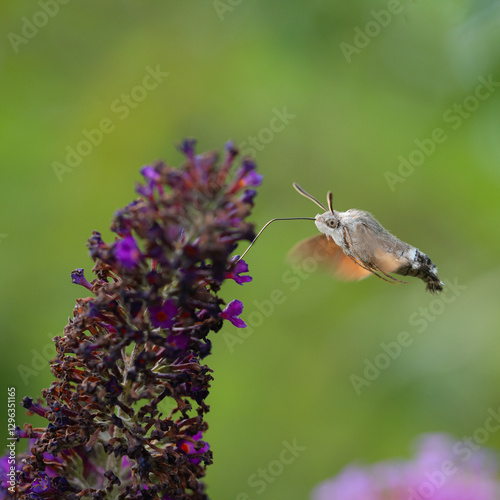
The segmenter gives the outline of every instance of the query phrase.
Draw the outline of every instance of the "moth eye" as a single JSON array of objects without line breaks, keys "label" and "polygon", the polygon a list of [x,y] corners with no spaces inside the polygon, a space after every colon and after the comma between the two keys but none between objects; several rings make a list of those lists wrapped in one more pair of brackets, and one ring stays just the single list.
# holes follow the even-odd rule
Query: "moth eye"
[{"label": "moth eye", "polygon": [[337,221],[333,219],[331,219],[326,222],[326,223],[328,227],[333,228],[337,227]]}]

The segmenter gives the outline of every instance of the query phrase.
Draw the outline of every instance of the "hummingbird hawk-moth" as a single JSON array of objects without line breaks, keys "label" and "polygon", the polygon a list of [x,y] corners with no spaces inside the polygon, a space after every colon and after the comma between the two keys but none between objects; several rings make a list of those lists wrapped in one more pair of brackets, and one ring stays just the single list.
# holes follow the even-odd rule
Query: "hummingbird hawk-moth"
[{"label": "hummingbird hawk-moth", "polygon": [[437,274],[437,268],[428,256],[415,247],[398,239],[388,231],[368,212],[356,209],[339,212],[333,209],[331,190],[327,195],[328,209],[315,198],[300,187],[296,182],[292,186],[302,195],[314,202],[326,212],[313,218],[308,217],[272,219],[261,230],[240,259],[244,256],[267,226],[277,220],[294,220],[299,219],[314,220],[320,234],[301,241],[289,252],[292,260],[299,261],[311,256],[322,254],[320,264],[332,271],[338,278],[349,281],[363,279],[373,274],[383,280],[392,283],[408,283],[393,277],[390,273],[422,279],[426,284],[426,290],[435,293],[443,290],[443,284]]}]

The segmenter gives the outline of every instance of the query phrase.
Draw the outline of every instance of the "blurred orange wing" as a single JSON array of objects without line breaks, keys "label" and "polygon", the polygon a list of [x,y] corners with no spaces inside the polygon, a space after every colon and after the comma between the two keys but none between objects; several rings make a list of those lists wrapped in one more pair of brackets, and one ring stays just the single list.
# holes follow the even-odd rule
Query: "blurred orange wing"
[{"label": "blurred orange wing", "polygon": [[331,239],[322,234],[301,241],[292,248],[288,255],[289,260],[296,263],[300,263],[307,259],[312,259],[320,266],[333,273],[339,280],[350,281],[360,280],[370,276],[371,272],[361,267],[344,254],[343,250]]}]

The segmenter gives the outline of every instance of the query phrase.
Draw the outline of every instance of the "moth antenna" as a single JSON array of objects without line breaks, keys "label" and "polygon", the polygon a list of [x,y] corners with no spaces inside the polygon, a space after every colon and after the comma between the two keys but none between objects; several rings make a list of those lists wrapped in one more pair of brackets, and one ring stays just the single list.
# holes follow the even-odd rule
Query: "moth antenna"
[{"label": "moth antenna", "polygon": [[315,220],[314,218],[306,217],[294,217],[292,218],[276,218],[269,221],[265,224],[253,240],[248,247],[238,259],[235,263],[238,263],[247,254],[250,249],[255,243],[264,230],[272,223],[276,221],[293,220]]},{"label": "moth antenna", "polygon": [[301,186],[294,182],[293,187],[302,195],[315,203],[319,206],[325,211],[327,211],[327,208],[314,197],[310,194],[305,191]]},{"label": "moth antenna", "polygon": [[332,196],[332,192],[330,191],[328,191],[327,196],[327,201],[329,209],[332,214],[334,213],[333,209]]}]

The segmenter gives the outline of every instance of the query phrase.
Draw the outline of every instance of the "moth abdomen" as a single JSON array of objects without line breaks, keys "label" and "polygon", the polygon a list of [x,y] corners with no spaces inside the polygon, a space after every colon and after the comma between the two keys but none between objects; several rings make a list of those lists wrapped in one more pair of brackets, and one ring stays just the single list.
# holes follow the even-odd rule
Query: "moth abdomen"
[{"label": "moth abdomen", "polygon": [[415,277],[423,280],[426,284],[426,290],[432,293],[436,293],[443,290],[444,283],[439,279],[436,266],[426,254],[415,248],[415,252],[414,257],[410,264],[396,271],[396,274]]}]

